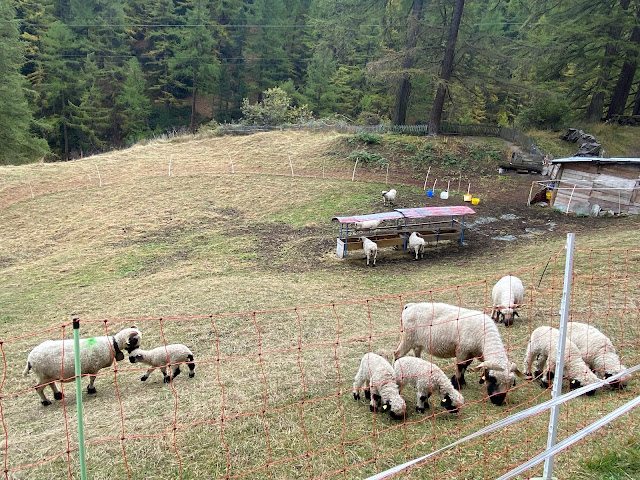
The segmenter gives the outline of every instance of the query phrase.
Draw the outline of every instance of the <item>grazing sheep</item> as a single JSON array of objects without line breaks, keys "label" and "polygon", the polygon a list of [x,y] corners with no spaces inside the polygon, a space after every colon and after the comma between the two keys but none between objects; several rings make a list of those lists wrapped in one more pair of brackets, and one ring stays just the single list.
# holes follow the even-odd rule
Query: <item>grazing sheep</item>
[{"label": "grazing sheep", "polygon": [[[555,372],[559,334],[559,330],[550,326],[540,326],[533,331],[527,347],[524,359],[524,374],[531,377],[531,368],[534,361],[536,369],[534,373],[535,378],[540,377],[542,387],[547,388],[553,379]],[[564,359],[564,375],[569,378],[569,388],[574,389],[600,381],[583,360],[579,348],[567,337]],[[596,390],[590,390],[586,395],[593,395]],[[542,369],[546,364],[546,369]]]},{"label": "grazing sheep", "polygon": [[397,191],[395,189],[391,189],[388,191],[382,191],[383,202],[386,206],[387,200],[391,206],[395,201],[397,195]]},{"label": "grazing sheep", "polygon": [[475,357],[482,362],[470,370],[474,371],[485,369],[479,383],[487,383],[487,392],[492,403],[499,406],[503,404],[506,398],[508,388],[515,384],[515,375],[522,376],[515,363],[509,361],[497,327],[490,317],[481,312],[442,303],[408,303],[402,313],[402,321],[403,329],[400,343],[395,352],[395,359],[405,356],[412,348],[416,357],[420,357],[422,350],[426,349],[431,355],[441,358],[456,358],[457,368],[456,374],[450,379],[453,386],[458,389],[466,384],[464,373]]},{"label": "grazing sheep", "polygon": [[425,240],[417,232],[413,232],[409,238],[409,249],[415,251],[415,260],[418,261],[418,253],[422,259],[424,256]]},{"label": "grazing sheep", "polygon": [[[31,370],[37,375],[38,383],[35,389],[41,399],[42,405],[46,406],[51,404],[44,393],[44,389],[48,384],[54,393],[54,397],[57,401],[63,398],[62,392],[58,390],[55,381],[66,382],[75,380],[74,339],[66,340],[49,340],[38,345],[29,353],[23,375],[29,374]],[[103,336],[80,339],[79,345],[80,349],[81,374],[90,376],[89,384],[87,390],[88,395],[97,393],[94,383],[98,371],[111,365],[114,360],[124,360],[123,350],[130,352],[140,345],[141,332],[135,327],[124,329],[112,336]]]},{"label": "grazing sheep", "polygon": [[[194,357],[189,348],[181,344],[169,344],[171,345],[162,346],[149,350],[136,349],[130,352],[129,360],[132,363],[140,362],[151,366],[141,378],[141,381],[146,381],[155,368],[159,368],[163,374],[165,383],[169,383],[171,379],[176,377],[180,372],[180,364],[186,363],[190,370],[189,377],[193,378],[195,374],[195,365],[193,362]],[[166,373],[167,366],[170,366],[171,374]]]},{"label": "grazing sheep", "polygon": [[382,219],[373,219],[371,220],[367,220],[360,222],[355,222],[355,226],[356,230],[371,230],[375,229],[379,226],[382,221]]},{"label": "grazing sheep", "polygon": [[368,238],[366,237],[361,237],[363,243],[363,247],[366,257],[367,262],[366,265],[369,266],[370,260],[372,256],[372,264],[374,268],[376,266],[377,250],[377,244]]},{"label": "grazing sheep", "polygon": [[492,292],[493,308],[491,318],[500,323],[504,323],[505,326],[510,326],[518,315],[516,308],[523,302],[524,292],[524,288],[520,279],[512,275],[508,275],[501,278],[494,286]]},{"label": "grazing sheep", "polygon": [[416,386],[417,392],[417,398],[416,411],[420,413],[424,413],[425,407],[428,408],[428,399],[433,391],[437,392],[442,396],[441,404],[444,408],[452,413],[456,413],[464,402],[463,396],[455,389],[444,373],[437,365],[417,357],[402,357],[395,361],[393,366],[396,380],[401,392],[404,385],[408,384]]},{"label": "grazing sheep", "polygon": [[398,389],[394,376],[394,370],[390,363],[381,356],[374,353],[367,353],[362,358],[359,369],[354,379],[353,386],[353,396],[355,400],[360,400],[360,390],[364,387],[365,398],[370,399],[370,407],[371,411],[381,409],[389,412],[393,419],[403,419],[406,406],[404,400],[400,395]]},{"label": "grazing sheep", "polygon": [[[567,322],[567,336],[579,349],[585,362],[594,373],[605,378],[615,375],[626,369],[616,352],[615,348],[609,338],[597,328],[584,323],[576,322]],[[625,388],[632,375],[626,375],[608,385],[613,389]]]}]

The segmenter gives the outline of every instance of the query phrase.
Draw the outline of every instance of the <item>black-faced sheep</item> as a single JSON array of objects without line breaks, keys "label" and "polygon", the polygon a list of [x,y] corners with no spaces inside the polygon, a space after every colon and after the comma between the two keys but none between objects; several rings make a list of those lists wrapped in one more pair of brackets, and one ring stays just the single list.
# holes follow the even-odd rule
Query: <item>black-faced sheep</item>
[{"label": "black-faced sheep", "polygon": [[[23,375],[28,375],[32,369],[38,380],[36,391],[40,397],[42,405],[46,406],[51,404],[44,393],[44,389],[48,384],[53,391],[55,400],[60,400],[63,396],[56,386],[56,381],[67,382],[75,380],[74,340],[49,340],[38,345],[29,353]],[[103,336],[81,339],[79,344],[80,350],[81,374],[90,376],[87,393],[96,394],[94,383],[98,371],[111,365],[114,359],[118,361],[125,359],[122,349],[130,352],[140,346],[141,333],[136,327],[124,329],[112,336]]]},{"label": "black-faced sheep", "polygon": [[[159,368],[164,377],[164,382],[168,383],[180,373],[180,364],[186,363],[190,371],[188,377],[193,378],[195,374],[195,363],[193,363],[194,357],[189,348],[181,344],[169,344],[171,345],[162,346],[149,350],[136,349],[130,352],[129,359],[131,363],[140,362],[151,366],[141,378],[143,382],[147,380],[154,369]],[[169,365],[172,374],[167,374],[166,370]]]},{"label": "black-faced sheep", "polygon": [[383,203],[385,206],[388,201],[391,206],[394,203],[397,195],[397,191],[395,189],[391,189],[388,191],[382,191]]},{"label": "black-faced sheep", "polygon": [[[532,333],[525,353],[523,369],[525,375],[530,376],[532,365],[535,361],[534,377],[539,378],[543,388],[547,388],[554,378],[558,348],[559,330],[550,326],[542,326],[535,329]],[[570,389],[574,389],[600,381],[583,360],[579,348],[571,340],[567,338],[564,357],[564,376],[568,377]],[[586,395],[593,395],[596,390],[590,390]]]},{"label": "black-faced sheep", "polygon": [[413,250],[415,253],[415,260],[418,260],[418,256],[420,253],[420,258],[424,257],[425,240],[416,232],[412,232],[409,238],[409,250]]},{"label": "black-faced sheep", "polygon": [[372,261],[372,266],[374,267],[376,266],[377,250],[377,244],[368,238],[366,237],[362,237],[363,247],[367,262],[365,263],[368,267],[370,263],[370,258]]},{"label": "black-faced sheep", "polygon": [[403,398],[400,396],[394,375],[394,370],[390,363],[381,356],[374,353],[367,353],[363,357],[353,383],[353,396],[355,400],[360,400],[360,392],[364,389],[365,397],[370,400],[370,407],[371,411],[377,410],[388,411],[393,419],[404,419],[406,405]]},{"label": "black-faced sheep", "polygon": [[441,406],[452,413],[457,412],[464,402],[463,396],[454,388],[449,379],[440,368],[436,365],[420,358],[407,356],[397,359],[393,364],[396,381],[401,391],[404,386],[408,384],[416,387],[417,393],[417,401],[416,408],[417,412],[424,413],[425,407],[428,408],[428,399],[433,392],[441,394]]},{"label": "black-faced sheep", "polygon": [[[587,324],[578,322],[567,322],[567,336],[579,349],[585,362],[594,373],[604,378],[617,374],[627,369],[622,363],[610,338],[596,328]],[[609,385],[612,389],[625,388],[632,375],[625,375],[618,380],[610,383]]]},{"label": "black-faced sheep", "polygon": [[405,356],[412,348],[416,357],[420,357],[423,348],[437,358],[456,358],[457,372],[451,379],[453,386],[458,389],[465,384],[464,372],[476,357],[482,362],[471,370],[485,370],[479,382],[487,384],[487,393],[492,403],[502,405],[506,399],[508,388],[515,384],[515,375],[522,376],[515,363],[509,361],[498,329],[493,320],[482,312],[442,303],[408,303],[402,313],[402,323],[403,329],[400,343],[395,353],[395,359]]},{"label": "black-faced sheep", "polygon": [[510,326],[518,315],[516,308],[523,302],[524,292],[523,284],[519,278],[511,275],[508,275],[501,278],[494,286],[492,290],[492,294],[493,308],[491,318],[500,323],[504,323],[505,326]]}]

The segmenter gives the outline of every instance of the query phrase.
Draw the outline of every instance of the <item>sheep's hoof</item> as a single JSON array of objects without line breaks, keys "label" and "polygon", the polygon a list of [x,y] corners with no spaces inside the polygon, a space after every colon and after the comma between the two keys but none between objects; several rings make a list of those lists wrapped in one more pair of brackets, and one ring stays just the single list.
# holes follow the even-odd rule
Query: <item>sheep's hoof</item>
[{"label": "sheep's hoof", "polygon": [[90,394],[96,394],[97,392],[96,388],[91,386],[88,386],[87,389],[87,393]]},{"label": "sheep's hoof", "polygon": [[64,397],[63,396],[62,392],[54,392],[54,397],[56,400],[60,400]]},{"label": "sheep's hoof", "polygon": [[354,391],[353,396],[354,400],[358,401],[359,399],[360,401],[360,394],[355,392]]},{"label": "sheep's hoof", "polygon": [[141,379],[141,381],[145,382],[148,378],[148,376],[144,375],[146,376],[142,376]]},{"label": "sheep's hoof", "polygon": [[192,372],[190,373],[189,374],[189,378],[192,378],[196,375],[194,374],[196,373]]},{"label": "sheep's hoof", "polygon": [[51,405],[52,402],[48,400],[45,400],[41,401],[41,402],[43,406],[47,406]]},{"label": "sheep's hoof", "polygon": [[368,389],[368,388],[364,390],[365,398],[368,400],[372,399],[371,398],[371,394],[370,389]]},{"label": "sheep's hoof", "polygon": [[375,411],[373,410],[375,410],[373,405],[370,404],[370,411],[373,412]]},{"label": "sheep's hoof", "polygon": [[164,383],[170,383],[171,377],[169,376],[165,376],[164,379]]}]

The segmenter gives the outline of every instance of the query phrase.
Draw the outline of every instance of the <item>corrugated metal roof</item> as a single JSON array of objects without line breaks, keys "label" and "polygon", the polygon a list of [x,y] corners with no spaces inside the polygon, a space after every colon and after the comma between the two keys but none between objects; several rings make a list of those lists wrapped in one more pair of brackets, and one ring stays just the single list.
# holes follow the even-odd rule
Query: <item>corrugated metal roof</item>
[{"label": "corrugated metal roof", "polygon": [[466,206],[447,206],[445,207],[419,207],[403,209],[395,209],[395,211],[372,214],[348,216],[349,217],[334,217],[331,219],[343,223],[352,223],[370,220],[383,220],[409,218],[413,219],[418,218],[442,216],[457,216],[469,214],[475,214],[474,210]]},{"label": "corrugated metal roof", "polygon": [[585,162],[593,162],[602,164],[613,163],[640,163],[640,158],[625,158],[621,157],[617,158],[611,158],[589,157],[570,157],[566,158],[556,159],[550,161],[550,163],[562,163]]}]

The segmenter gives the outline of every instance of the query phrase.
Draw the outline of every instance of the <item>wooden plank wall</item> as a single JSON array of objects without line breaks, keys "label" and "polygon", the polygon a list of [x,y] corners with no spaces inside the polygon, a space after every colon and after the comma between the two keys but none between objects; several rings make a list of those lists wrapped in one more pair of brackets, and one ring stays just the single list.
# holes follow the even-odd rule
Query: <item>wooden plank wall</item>
[{"label": "wooden plank wall", "polygon": [[[576,163],[562,164],[562,170],[559,175],[560,187],[556,194],[553,206],[565,211],[568,204],[570,212],[577,203],[593,205],[598,204],[602,210],[610,210],[616,213],[640,214],[640,164],[608,164],[582,163]],[[572,186],[576,186],[575,191]]]}]

